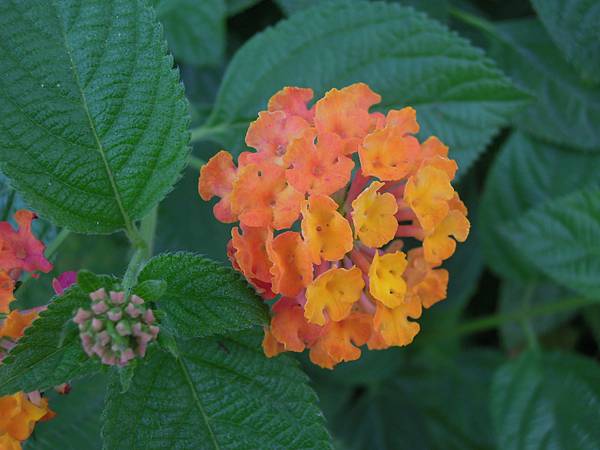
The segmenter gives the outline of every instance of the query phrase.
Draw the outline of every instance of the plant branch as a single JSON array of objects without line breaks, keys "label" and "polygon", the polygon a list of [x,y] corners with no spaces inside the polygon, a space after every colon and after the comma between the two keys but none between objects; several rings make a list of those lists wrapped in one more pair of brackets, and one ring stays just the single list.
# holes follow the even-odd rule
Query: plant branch
[{"label": "plant branch", "polygon": [[188,163],[189,167],[199,170],[206,162],[203,160],[197,157],[190,155],[188,159]]}]

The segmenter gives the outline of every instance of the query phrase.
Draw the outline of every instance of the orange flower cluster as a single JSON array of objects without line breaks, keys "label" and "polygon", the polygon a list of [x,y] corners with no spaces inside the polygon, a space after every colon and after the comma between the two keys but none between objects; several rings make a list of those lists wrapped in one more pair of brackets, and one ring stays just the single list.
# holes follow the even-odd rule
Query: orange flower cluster
[{"label": "orange flower cluster", "polygon": [[[14,299],[14,291],[16,283],[23,272],[32,272],[36,271],[49,272],[53,266],[44,258],[44,245],[32,234],[31,225],[36,216],[31,211],[20,210],[15,213],[15,220],[18,225],[17,231],[7,222],[0,222],[0,313],[7,314],[0,323],[0,363],[5,355],[23,335],[25,329],[36,319],[41,308],[26,311],[10,310],[10,304]],[[20,450],[22,441],[27,440],[33,431],[36,422],[52,418],[55,414],[49,409],[47,398],[42,398],[39,392],[35,391],[28,394],[21,392],[11,395],[0,397],[0,449],[13,450]]]},{"label": "orange flower cluster", "polygon": [[203,200],[220,197],[213,210],[216,218],[225,223],[240,222],[233,229],[227,252],[232,263],[266,300],[279,297],[272,309],[272,322],[266,330],[263,345],[266,354],[271,357],[283,351],[301,352],[308,347],[313,363],[331,369],[339,362],[359,359],[362,345],[377,349],[410,344],[420,328],[416,321],[424,308],[428,308],[446,297],[448,271],[438,267],[455,252],[456,241],[465,241],[469,231],[466,209],[451,184],[457,169],[456,162],[448,158],[448,148],[434,136],[421,143],[414,135],[419,131],[415,110],[409,107],[384,113],[368,111],[381,100],[365,83],[357,83],[340,90],[332,89],[309,108],[313,93],[310,89],[287,87],[275,94],[247,131],[246,144],[257,151],[240,153],[236,166],[230,153],[221,150],[200,170],[199,193]]}]

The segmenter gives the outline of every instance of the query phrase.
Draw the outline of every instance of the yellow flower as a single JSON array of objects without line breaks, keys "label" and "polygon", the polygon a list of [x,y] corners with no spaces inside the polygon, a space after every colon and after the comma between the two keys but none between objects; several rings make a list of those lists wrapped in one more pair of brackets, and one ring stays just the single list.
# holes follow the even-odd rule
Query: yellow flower
[{"label": "yellow flower", "polygon": [[379,252],[376,252],[373,260],[369,269],[369,290],[372,296],[390,308],[395,308],[403,303],[407,288],[406,282],[402,276],[407,265],[406,255],[400,251],[393,253],[389,253],[379,257]]},{"label": "yellow flower", "polygon": [[364,190],[352,203],[353,212],[352,213],[356,236],[366,245],[370,247],[378,248],[386,244],[394,238],[398,225],[398,220],[394,217],[398,209],[396,198],[391,193],[385,193],[381,194],[377,192],[385,184],[381,182],[374,182]]},{"label": "yellow flower", "polygon": [[350,314],[353,304],[358,300],[365,285],[361,271],[357,266],[350,269],[336,268],[330,269],[316,278],[307,288],[306,293],[305,317],[310,322],[319,325],[324,325],[326,320],[324,314],[324,310],[327,310],[329,317],[332,321],[340,321],[346,318]]}]

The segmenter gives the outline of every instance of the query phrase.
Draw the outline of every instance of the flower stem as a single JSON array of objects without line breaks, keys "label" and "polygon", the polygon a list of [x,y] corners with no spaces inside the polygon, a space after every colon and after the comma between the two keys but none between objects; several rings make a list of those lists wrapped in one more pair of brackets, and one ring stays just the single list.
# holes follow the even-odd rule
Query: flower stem
[{"label": "flower stem", "polygon": [[58,249],[70,234],[70,230],[63,228],[57,235],[52,242],[50,242],[46,248],[45,253],[45,257],[49,259],[51,257],[55,254]]},{"label": "flower stem", "polygon": [[201,167],[207,163],[203,160],[199,158],[192,155],[190,155],[188,159],[188,166],[195,169],[200,170]]}]

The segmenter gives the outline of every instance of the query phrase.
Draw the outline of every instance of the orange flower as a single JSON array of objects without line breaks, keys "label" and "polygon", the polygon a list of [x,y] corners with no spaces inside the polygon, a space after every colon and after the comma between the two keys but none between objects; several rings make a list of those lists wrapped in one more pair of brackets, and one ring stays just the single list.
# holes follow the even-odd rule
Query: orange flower
[{"label": "orange flower", "polygon": [[400,180],[412,173],[419,158],[420,145],[417,139],[409,134],[418,132],[419,127],[416,121],[416,114],[413,108],[405,108],[399,111],[390,111],[386,119],[386,126],[382,129],[369,134],[364,140],[363,144],[359,150],[359,154],[363,172],[366,175],[376,177],[384,181],[395,181]]},{"label": "orange flower", "polygon": [[0,328],[0,337],[8,337],[16,341],[23,336],[25,330],[38,316],[39,309],[34,309],[26,311],[13,310],[4,320]]},{"label": "orange flower", "polygon": [[307,133],[290,143],[284,160],[291,166],[286,172],[287,181],[298,191],[304,193],[330,195],[343,188],[349,181],[354,162],[343,154],[343,142],[337,134],[327,133],[320,135],[317,143],[313,142],[316,135]]},{"label": "orange flower", "polygon": [[[326,368],[359,358],[362,344],[374,349],[409,345],[421,329],[417,321],[423,310],[446,298],[449,273],[438,266],[455,251],[456,241],[465,241],[469,231],[466,209],[451,185],[457,170],[457,163],[448,157],[449,149],[434,135],[421,143],[415,136],[419,129],[415,110],[409,107],[384,113],[368,111],[381,98],[362,82],[342,89],[331,89],[310,108],[313,92],[309,89],[287,87],[276,93],[268,102],[268,111],[262,111],[248,129],[246,143],[257,151],[241,152],[236,165],[230,155],[216,155],[201,172],[200,193],[203,198],[222,197],[215,210],[218,218],[241,222],[233,230],[227,251],[233,267],[239,270],[265,300],[281,296],[273,305],[271,323],[265,330],[263,345],[265,354],[270,357],[285,351],[300,352],[309,348],[311,362]],[[356,159],[362,164],[353,172]],[[358,151],[358,158],[349,155]]]},{"label": "orange flower", "polygon": [[442,222],[449,212],[448,202],[454,197],[454,190],[450,183],[447,173],[433,166],[427,165],[422,168],[413,176],[409,178],[404,191],[404,199],[415,213],[423,229],[426,233],[430,233]]},{"label": "orange flower", "polygon": [[270,271],[272,265],[267,252],[267,245],[272,239],[272,231],[267,228],[248,227],[241,225],[242,235],[238,227],[234,227],[231,232],[232,238],[231,242],[234,250],[234,256],[241,272],[249,279],[255,279],[266,282],[270,282],[271,278]]},{"label": "orange flower", "polygon": [[381,182],[373,182],[370,186],[363,191],[352,203],[353,210],[352,214],[355,230],[355,234],[363,243],[369,247],[378,248],[386,244],[394,238],[398,225],[398,220],[394,217],[398,209],[397,201],[393,195],[389,193],[379,194],[378,190],[385,185]]},{"label": "orange flower", "polygon": [[231,209],[230,197],[234,181],[237,173],[237,169],[234,164],[232,156],[227,152],[222,150],[214,156],[201,168],[198,186],[198,190],[200,195],[203,200],[208,201],[214,196],[222,198],[213,208],[214,215],[220,221],[224,223],[229,223],[234,222],[238,219]]},{"label": "orange flower", "polygon": [[352,231],[349,223],[337,210],[338,206],[337,203],[327,196],[319,195],[312,195],[305,204],[302,210],[302,220],[301,224],[302,234],[307,244],[310,251],[313,263],[318,264],[323,260],[330,261],[334,261],[342,259],[346,253],[352,249],[353,245]]},{"label": "orange flower", "polygon": [[307,106],[308,102],[313,98],[313,91],[309,88],[285,87],[274,95],[268,102],[268,111],[282,111],[288,115],[298,116],[312,124],[314,119],[314,108],[309,109]]},{"label": "orange flower", "polygon": [[303,196],[288,185],[285,179],[285,169],[271,161],[266,161],[260,164],[250,164],[240,169],[231,194],[231,208],[238,216],[241,223],[248,226],[257,227],[267,227],[271,226],[276,229],[281,229],[289,227],[299,217]]},{"label": "orange flower", "polygon": [[321,331],[321,327],[308,323],[304,316],[304,311],[301,305],[294,299],[284,297],[275,303],[273,307],[273,317],[271,322],[270,331],[277,341],[282,344],[285,351],[302,352],[307,346],[311,346],[319,336]]},{"label": "orange flower", "polygon": [[309,322],[321,325],[325,324],[325,318],[324,311],[327,310],[329,317],[332,321],[340,321],[346,318],[350,314],[353,304],[358,301],[365,284],[363,279],[361,269],[354,267],[350,269],[333,268],[320,275],[307,287],[306,294],[307,301],[305,307],[305,316]]},{"label": "orange flower", "polygon": [[15,448],[20,449],[20,442],[28,439],[33,431],[36,422],[42,420],[48,416],[54,415],[48,407],[47,399],[43,398],[36,399],[36,403],[32,402],[23,391],[12,395],[0,397],[0,443],[8,445],[1,448]]},{"label": "orange flower", "polygon": [[283,111],[276,111],[272,112],[260,112],[257,120],[251,123],[246,134],[246,144],[250,147],[254,148],[258,151],[257,155],[267,155],[273,157],[282,157],[285,153],[289,142],[296,138],[300,137],[310,126],[308,122],[299,116],[287,116]]},{"label": "orange flower", "polygon": [[7,313],[10,311],[9,304],[15,299],[13,294],[15,285],[14,286],[14,282],[7,272],[0,270],[0,313]]},{"label": "orange flower", "polygon": [[313,363],[325,368],[331,369],[337,364],[344,361],[353,361],[359,359],[361,354],[359,347],[367,343],[372,331],[372,317],[368,314],[359,312],[355,312],[342,321],[336,322],[330,321],[322,332],[320,337],[311,348],[310,353],[310,358]]},{"label": "orange flower", "polygon": [[272,262],[271,272],[273,276],[273,292],[277,293],[290,297],[294,297],[299,294],[301,290],[309,284],[313,278],[313,270],[308,249],[306,245],[303,241],[299,233],[291,231],[286,231],[273,239],[267,247],[268,254]]},{"label": "orange flower", "polygon": [[18,225],[18,229],[16,232],[8,222],[0,222],[0,269],[10,273],[14,270],[23,270],[29,272],[40,271],[46,273],[52,269],[52,265],[44,256],[45,245],[33,235],[31,230],[32,222],[37,216],[33,212],[22,209],[15,213],[14,218]]},{"label": "orange flower", "polygon": [[363,138],[375,126],[375,121],[369,114],[369,107],[381,101],[381,97],[375,93],[364,83],[357,83],[339,90],[335,88],[327,92],[323,98],[316,103],[315,110],[315,125],[319,135],[327,132],[336,133],[345,141],[345,153],[352,153],[357,151]]}]

